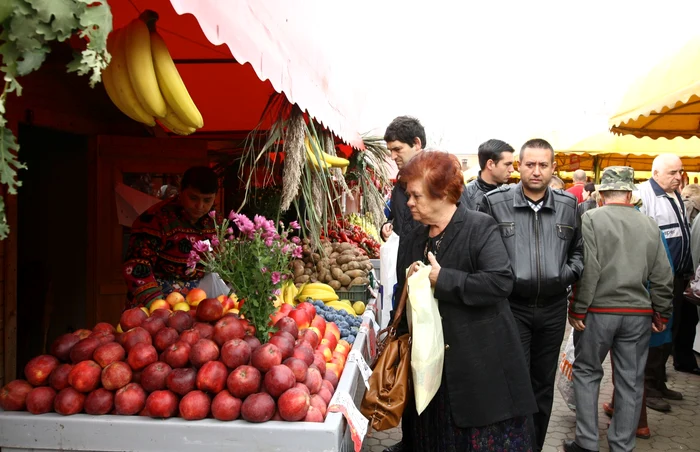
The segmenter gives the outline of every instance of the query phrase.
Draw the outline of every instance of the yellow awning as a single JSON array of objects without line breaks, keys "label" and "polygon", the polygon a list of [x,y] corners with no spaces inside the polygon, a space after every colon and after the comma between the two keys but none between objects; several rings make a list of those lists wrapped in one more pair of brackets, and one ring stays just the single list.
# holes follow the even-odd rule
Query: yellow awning
[{"label": "yellow awning", "polygon": [[664,137],[668,138],[679,137],[687,138],[700,135],[700,35],[683,47],[680,51],[661,62],[646,75],[635,82],[625,95],[617,113],[611,117],[609,123],[612,132],[624,135],[629,134],[639,137],[646,136],[653,138]]}]

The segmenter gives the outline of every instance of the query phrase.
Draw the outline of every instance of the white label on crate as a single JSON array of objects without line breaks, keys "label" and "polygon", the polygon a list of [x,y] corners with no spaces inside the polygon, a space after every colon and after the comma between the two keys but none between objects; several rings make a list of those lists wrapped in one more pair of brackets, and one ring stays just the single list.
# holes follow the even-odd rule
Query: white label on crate
[{"label": "white label on crate", "polygon": [[348,356],[348,360],[356,363],[362,375],[365,385],[368,391],[370,388],[369,381],[372,371],[359,350],[355,349],[350,352]]},{"label": "white label on crate", "polygon": [[346,419],[350,428],[355,452],[360,452],[363,440],[367,433],[369,422],[357,408],[351,396],[346,393],[336,392],[333,397],[328,407],[328,411],[333,412],[341,412]]}]

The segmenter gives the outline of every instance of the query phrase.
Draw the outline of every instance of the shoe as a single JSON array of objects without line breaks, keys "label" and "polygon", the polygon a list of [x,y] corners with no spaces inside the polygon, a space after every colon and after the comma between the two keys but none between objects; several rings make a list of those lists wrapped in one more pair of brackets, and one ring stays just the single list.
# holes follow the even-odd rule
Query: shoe
[{"label": "shoe", "polygon": [[409,452],[410,449],[408,447],[402,440],[395,444],[386,448],[385,448],[383,452]]},{"label": "shoe", "polygon": [[563,447],[565,452],[598,452],[597,450],[593,450],[585,449],[576,444],[574,440],[564,440],[563,443]]},{"label": "shoe", "polygon": [[650,430],[647,426],[642,428],[638,428],[636,431],[636,437],[642,439],[649,439],[651,436]]},{"label": "shoe", "polygon": [[646,406],[651,409],[662,412],[667,412],[671,410],[670,404],[661,398],[655,397],[651,397],[647,394],[646,402]]},{"label": "shoe", "polygon": [[667,387],[665,382],[661,382],[659,385],[659,390],[661,394],[664,399],[673,400],[680,401],[678,400],[683,400],[683,396],[680,392],[672,390]]},{"label": "shoe", "polygon": [[690,368],[680,367],[674,366],[675,370],[679,372],[688,373],[700,376],[700,367]]},{"label": "shoe", "polygon": [[605,402],[602,407],[604,412],[608,417],[612,417],[614,412],[614,408],[612,404],[610,403]]}]

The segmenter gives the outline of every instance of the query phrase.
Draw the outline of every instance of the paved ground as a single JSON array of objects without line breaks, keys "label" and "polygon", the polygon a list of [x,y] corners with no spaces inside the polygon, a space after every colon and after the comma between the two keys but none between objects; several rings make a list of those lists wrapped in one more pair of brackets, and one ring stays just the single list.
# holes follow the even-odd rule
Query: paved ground
[{"label": "paved ground", "polygon": [[[675,371],[671,365],[668,369],[669,382],[668,386],[683,393],[684,401],[668,401],[673,406],[670,413],[661,413],[648,409],[648,419],[652,437],[647,440],[637,439],[635,451],[700,451],[700,377]],[[560,396],[559,391],[555,389],[555,396],[553,412],[543,452],[562,451],[562,440],[575,437],[575,415],[566,405]],[[602,384],[599,407],[600,441],[600,451],[609,451],[607,440],[608,417],[602,412],[602,403],[610,400],[612,389],[609,360],[605,362],[605,374]],[[400,427],[393,430],[373,433],[373,437],[364,440],[362,452],[382,452],[385,447],[396,443],[401,437]]]}]

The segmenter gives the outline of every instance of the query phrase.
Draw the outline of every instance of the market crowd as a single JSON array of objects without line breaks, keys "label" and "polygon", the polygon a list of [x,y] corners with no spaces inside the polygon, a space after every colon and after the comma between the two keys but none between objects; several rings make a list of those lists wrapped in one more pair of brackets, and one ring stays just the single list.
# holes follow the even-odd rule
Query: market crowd
[{"label": "market crowd", "polygon": [[[418,261],[431,265],[430,281],[439,307],[445,345],[443,374],[438,392],[420,416],[409,402],[402,416],[403,440],[384,451],[541,451],[544,444],[552,408],[556,372],[567,323],[572,326],[575,349],[573,380],[576,409],[576,436],[563,442],[565,451],[598,451],[598,396],[605,357],[610,354],[613,368],[614,398],[602,404],[611,421],[607,436],[611,451],[632,451],[637,437],[650,438],[645,409],[671,410],[668,400],[681,400],[682,394],[669,388],[674,383],[666,374],[666,363],[671,354],[676,371],[700,375],[693,347],[699,308],[683,295],[693,282],[700,255],[700,227],[693,220],[700,204],[700,187],[686,184],[681,159],[665,154],[654,159],[651,179],[636,186],[632,167],[606,167],[598,185],[588,182],[584,171],[575,171],[574,185],[567,190],[557,176],[553,147],[543,139],[528,140],[517,153],[520,182],[509,185],[516,153],[509,144],[492,138],[478,148],[480,175],[465,186],[458,158],[442,151],[424,151],[427,134],[417,119],[401,115],[387,127],[384,139],[400,171],[391,195],[389,221],[381,230],[384,241],[394,232],[400,239],[395,293],[402,293],[407,269]],[[405,318],[401,328],[409,331]]]}]

